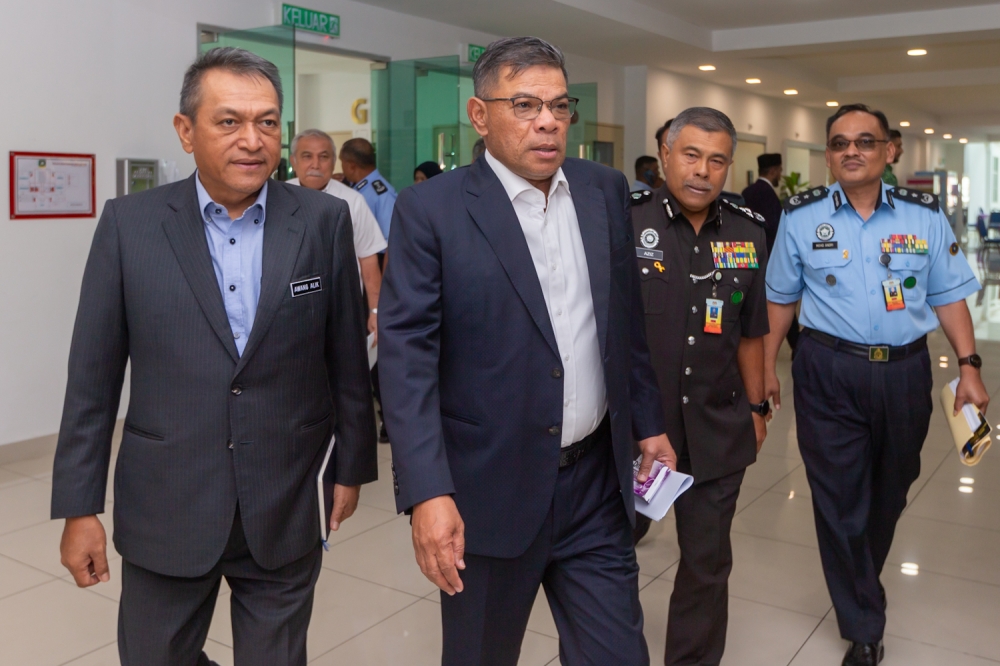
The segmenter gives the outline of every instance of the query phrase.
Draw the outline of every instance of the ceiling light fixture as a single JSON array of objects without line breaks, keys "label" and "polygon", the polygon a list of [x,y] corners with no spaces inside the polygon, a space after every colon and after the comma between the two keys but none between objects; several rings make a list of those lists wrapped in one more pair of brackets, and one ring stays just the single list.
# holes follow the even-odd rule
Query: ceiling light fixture
[{"label": "ceiling light fixture", "polygon": [[916,49],[911,49],[907,51],[907,56],[923,56],[927,54],[927,49],[918,48]]},{"label": "ceiling light fixture", "polygon": [[960,144],[966,144],[970,141],[966,138],[960,138],[959,141]]},{"label": "ceiling light fixture", "polygon": [[752,85],[761,83],[761,79],[757,78],[748,78],[747,80],[746,78],[746,83]]},{"label": "ceiling light fixture", "polygon": [[902,121],[899,123],[900,127],[910,127],[910,122],[908,121]]},{"label": "ceiling light fixture", "polygon": [[949,140],[953,138],[953,135],[949,133],[947,133],[942,135],[942,138],[946,140]]},{"label": "ceiling light fixture", "polygon": [[924,131],[925,134],[929,135],[933,135],[934,133],[934,129],[932,128],[926,128]]},{"label": "ceiling light fixture", "polygon": [[783,91],[785,95],[797,95],[798,91],[795,89],[787,89]]},{"label": "ceiling light fixture", "polygon": [[838,107],[839,105],[840,104],[836,101],[831,101],[833,100],[826,102],[826,106],[829,107]]},{"label": "ceiling light fixture", "polygon": [[715,71],[716,69],[715,65],[705,64],[707,65],[703,65],[699,66],[699,70],[704,71]]}]

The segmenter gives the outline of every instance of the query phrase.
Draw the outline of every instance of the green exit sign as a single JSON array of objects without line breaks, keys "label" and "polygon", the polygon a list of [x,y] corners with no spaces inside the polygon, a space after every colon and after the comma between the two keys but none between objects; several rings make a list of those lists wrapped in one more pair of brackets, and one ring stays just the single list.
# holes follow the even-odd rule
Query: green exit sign
[{"label": "green exit sign", "polygon": [[485,51],[487,47],[472,44],[468,44],[468,62],[475,63],[482,55]]},{"label": "green exit sign", "polygon": [[340,16],[286,4],[282,4],[282,25],[288,26],[321,34],[336,37],[340,36]]}]

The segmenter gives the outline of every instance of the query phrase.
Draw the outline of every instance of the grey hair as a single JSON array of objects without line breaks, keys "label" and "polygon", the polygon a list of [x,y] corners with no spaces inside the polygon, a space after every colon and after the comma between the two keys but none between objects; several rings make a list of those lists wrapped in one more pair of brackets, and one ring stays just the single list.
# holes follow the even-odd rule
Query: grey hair
[{"label": "grey hair", "polygon": [[319,129],[307,129],[295,135],[291,142],[290,149],[290,154],[295,156],[300,139],[308,137],[316,137],[325,139],[329,142],[332,153],[336,158],[336,146],[331,136]]},{"label": "grey hair", "polygon": [[278,98],[279,114],[283,104],[283,94],[279,70],[273,63],[249,51],[234,47],[216,47],[202,54],[190,65],[185,74],[180,95],[180,113],[194,120],[200,102],[201,94],[201,81],[206,72],[213,69],[221,69],[239,75],[262,78],[270,82],[274,88]]},{"label": "grey hair", "polygon": [[544,66],[559,68],[568,82],[564,55],[559,48],[541,39],[533,37],[512,37],[493,41],[474,64],[473,77],[475,96],[481,98],[487,97],[497,84],[503,67],[509,67],[508,77],[512,77],[531,67]]},{"label": "grey hair", "polygon": [[737,132],[731,120],[723,113],[715,109],[706,107],[693,107],[685,110],[675,117],[671,123],[666,140],[667,147],[672,150],[675,141],[683,128],[690,125],[709,133],[724,132],[730,136],[732,143],[732,149],[731,156],[735,154],[737,143]]}]

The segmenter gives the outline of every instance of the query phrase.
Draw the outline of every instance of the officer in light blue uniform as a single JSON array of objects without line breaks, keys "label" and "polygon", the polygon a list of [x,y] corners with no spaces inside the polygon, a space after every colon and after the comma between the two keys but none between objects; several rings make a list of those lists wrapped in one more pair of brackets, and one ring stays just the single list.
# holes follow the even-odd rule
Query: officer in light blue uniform
[{"label": "officer in light blue uniform", "polygon": [[827,123],[827,163],[838,183],[793,196],[786,202],[766,276],[770,332],[765,341],[766,392],[780,408],[780,388],[775,368],[777,353],[800,299],[802,331],[793,364],[794,398],[798,440],[809,481],[824,572],[842,636],[851,642],[843,666],[875,666],[884,656],[885,592],[879,579],[909,487],[920,475],[920,452],[930,425],[933,381],[925,336],[941,325],[958,355],[961,375],[955,409],[969,401],[984,410],[989,400],[980,377],[972,324],[965,298],[981,289],[934,195],[906,188],[891,188],[880,180],[886,163],[894,157],[886,116],[863,105],[843,106]]},{"label": "officer in light blue uniform", "polygon": [[345,142],[341,148],[340,157],[345,178],[351,182],[356,190],[361,193],[376,219],[384,236],[388,241],[392,215],[397,195],[395,189],[380,173],[376,167],[374,148],[370,142],[362,138],[354,138]]}]

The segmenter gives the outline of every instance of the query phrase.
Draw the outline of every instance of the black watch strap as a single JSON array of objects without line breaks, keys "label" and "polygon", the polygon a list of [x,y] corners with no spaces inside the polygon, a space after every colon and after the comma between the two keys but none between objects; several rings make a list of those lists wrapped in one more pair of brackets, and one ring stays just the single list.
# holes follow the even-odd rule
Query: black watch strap
[{"label": "black watch strap", "polygon": [[973,354],[966,357],[958,358],[958,366],[969,365],[975,368],[981,368],[982,364],[981,357],[977,354]]},{"label": "black watch strap", "polygon": [[751,403],[750,406],[752,411],[762,416],[768,415],[770,411],[770,404],[768,400],[765,400],[760,403]]}]

